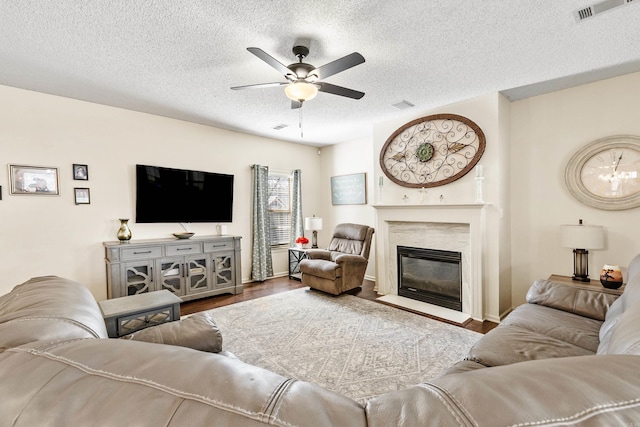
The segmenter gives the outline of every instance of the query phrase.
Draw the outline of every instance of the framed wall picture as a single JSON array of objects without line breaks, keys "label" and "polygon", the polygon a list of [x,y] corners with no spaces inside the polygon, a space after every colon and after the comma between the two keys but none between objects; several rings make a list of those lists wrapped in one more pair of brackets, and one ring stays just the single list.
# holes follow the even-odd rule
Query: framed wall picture
[{"label": "framed wall picture", "polygon": [[367,204],[366,193],[366,173],[359,173],[355,174],[345,175],[331,177],[331,187],[332,205]]},{"label": "framed wall picture", "polygon": [[88,165],[84,164],[73,164],[73,179],[76,180],[88,180]]},{"label": "framed wall picture", "polygon": [[9,165],[10,185],[10,194],[23,195],[23,194],[32,195],[59,195],[59,191],[58,168],[52,167],[27,166],[21,165]]},{"label": "framed wall picture", "polygon": [[75,202],[76,205],[83,204],[90,204],[90,189],[88,188],[74,188],[74,192]]}]

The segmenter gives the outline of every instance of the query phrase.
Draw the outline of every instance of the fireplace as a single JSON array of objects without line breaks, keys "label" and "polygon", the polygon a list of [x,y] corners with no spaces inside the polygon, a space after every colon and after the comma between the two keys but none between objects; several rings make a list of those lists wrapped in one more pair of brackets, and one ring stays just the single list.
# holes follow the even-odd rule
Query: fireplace
[{"label": "fireplace", "polygon": [[398,291],[398,295],[462,312],[462,256],[461,252],[403,246],[397,246]]}]

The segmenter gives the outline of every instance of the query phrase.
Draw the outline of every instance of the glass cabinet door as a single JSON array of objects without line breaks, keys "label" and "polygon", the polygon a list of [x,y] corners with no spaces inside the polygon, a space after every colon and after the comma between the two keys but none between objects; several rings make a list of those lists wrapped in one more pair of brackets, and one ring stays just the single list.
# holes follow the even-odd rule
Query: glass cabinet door
[{"label": "glass cabinet door", "polygon": [[156,290],[168,290],[177,295],[183,295],[184,284],[183,275],[183,271],[184,267],[183,262],[183,258],[172,258],[170,259],[163,259],[159,261],[160,266],[159,285]]},{"label": "glass cabinet door", "polygon": [[123,276],[125,279],[123,296],[127,296],[144,293],[151,291],[153,286],[153,261],[139,261],[135,262],[127,263],[123,265],[124,272]]},{"label": "glass cabinet door", "polygon": [[215,286],[216,288],[232,286],[234,282],[234,256],[232,252],[229,253],[215,254],[213,258],[214,265],[213,266],[213,278],[215,281]]},{"label": "glass cabinet door", "polygon": [[208,267],[209,261],[207,256],[200,256],[192,258],[187,258],[185,262],[187,270],[186,278],[187,280],[187,293],[195,293],[205,291],[211,288],[208,272]]}]

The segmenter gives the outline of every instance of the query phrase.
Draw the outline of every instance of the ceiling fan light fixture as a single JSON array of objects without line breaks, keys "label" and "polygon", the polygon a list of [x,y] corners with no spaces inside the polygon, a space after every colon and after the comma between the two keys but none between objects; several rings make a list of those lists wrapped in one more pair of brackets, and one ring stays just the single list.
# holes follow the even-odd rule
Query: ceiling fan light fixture
[{"label": "ceiling fan light fixture", "polygon": [[312,99],[316,96],[318,92],[318,88],[316,85],[302,81],[298,81],[288,85],[285,89],[285,93],[288,98],[294,101],[304,102]]}]

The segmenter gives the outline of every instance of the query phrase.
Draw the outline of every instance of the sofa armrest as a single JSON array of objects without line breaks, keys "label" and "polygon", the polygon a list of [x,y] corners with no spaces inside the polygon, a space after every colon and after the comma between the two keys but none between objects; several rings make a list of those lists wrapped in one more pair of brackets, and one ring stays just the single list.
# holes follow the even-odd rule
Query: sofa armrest
[{"label": "sofa armrest", "polygon": [[640,417],[640,377],[634,374],[640,361],[640,356],[585,356],[538,360],[441,376],[429,382],[375,397],[366,403],[368,427],[396,426],[400,427],[423,426],[426,419],[430,425],[460,425],[491,426],[586,425],[593,426],[634,425]]},{"label": "sofa armrest", "polygon": [[611,305],[620,295],[606,292],[605,288],[601,288],[590,286],[582,286],[565,283],[560,283],[542,279],[535,281],[527,292],[526,299],[528,303],[543,305],[552,308],[603,321],[608,310]]},{"label": "sofa armrest", "polygon": [[200,312],[179,321],[170,322],[144,329],[122,337],[120,338],[161,344],[180,346],[208,352],[217,353],[222,350],[222,336],[218,328],[209,314],[205,312]]},{"label": "sofa armrest", "polygon": [[331,252],[327,250],[323,249],[311,249],[306,251],[306,257],[309,259],[321,259],[330,261],[331,259]]},{"label": "sofa armrest", "polygon": [[367,265],[368,261],[367,259],[360,255],[346,254],[340,254],[335,258],[334,262],[338,264],[350,263],[355,264],[363,264]]}]

